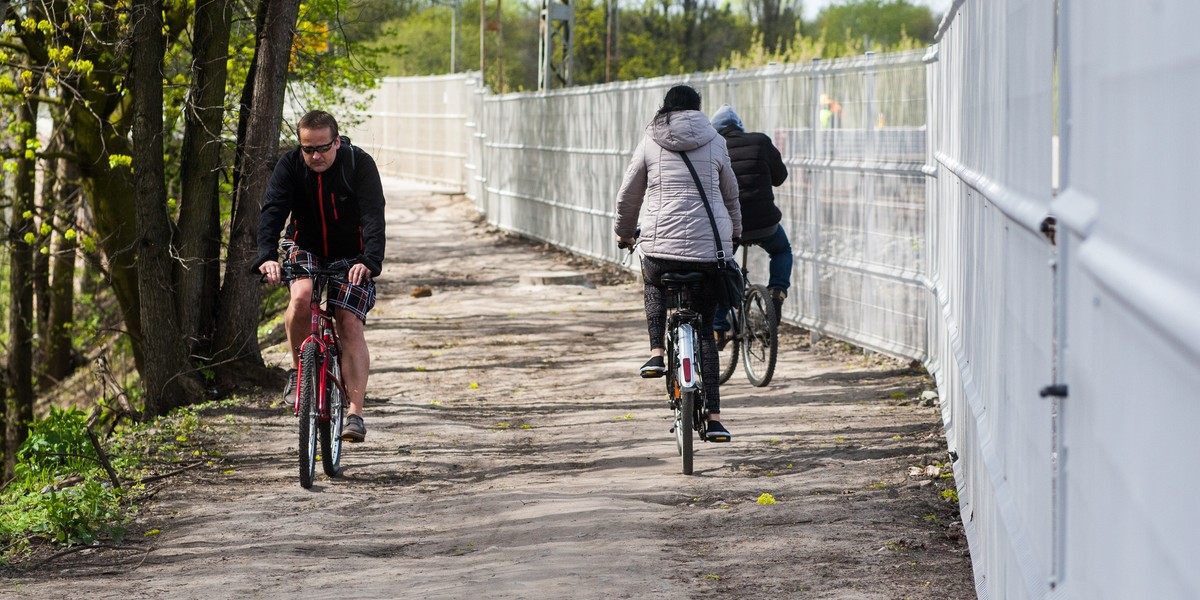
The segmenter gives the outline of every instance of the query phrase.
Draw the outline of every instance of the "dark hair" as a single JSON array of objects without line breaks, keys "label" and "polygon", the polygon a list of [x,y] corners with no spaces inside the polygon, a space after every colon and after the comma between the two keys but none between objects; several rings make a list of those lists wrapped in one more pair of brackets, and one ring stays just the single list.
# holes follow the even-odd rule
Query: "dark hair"
[{"label": "dark hair", "polygon": [[701,95],[693,88],[686,85],[678,85],[669,89],[664,98],[662,107],[658,110],[657,114],[660,115],[672,112],[684,110],[701,110]]},{"label": "dark hair", "polygon": [[302,116],[298,122],[297,129],[306,129],[315,130],[325,128],[330,128],[334,140],[338,139],[339,135],[337,122],[335,118],[327,112],[318,110],[313,110]]}]

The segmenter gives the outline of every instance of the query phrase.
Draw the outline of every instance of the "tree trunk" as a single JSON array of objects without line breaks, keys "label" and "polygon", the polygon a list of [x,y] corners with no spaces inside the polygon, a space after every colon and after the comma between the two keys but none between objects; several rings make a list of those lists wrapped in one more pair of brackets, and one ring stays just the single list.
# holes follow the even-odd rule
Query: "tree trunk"
[{"label": "tree trunk", "polygon": [[219,179],[221,172],[221,131],[223,122],[228,50],[233,5],[227,0],[215,0],[196,3],[193,46],[192,79],[185,112],[185,129],[182,152],[183,162],[181,170],[182,198],[178,227],[180,263],[176,265],[176,279],[178,283],[177,308],[181,333],[192,352],[209,353],[216,301],[219,292],[221,232],[220,228]]},{"label": "tree trunk", "polygon": [[162,0],[136,0],[131,7],[134,40],[131,65],[131,91],[134,107],[133,140],[133,157],[135,166],[137,254],[144,358],[141,374],[144,387],[144,416],[153,417],[199,398],[200,387],[190,373],[185,344],[180,343],[180,333],[175,317],[175,297],[172,283],[172,257],[170,220],[167,211],[163,153],[163,88],[162,63],[165,50],[163,35]]},{"label": "tree trunk", "polygon": [[71,114],[72,132],[83,183],[90,206],[99,245],[107,262],[108,283],[117,298],[139,373],[143,365],[143,358],[137,268],[135,260],[136,229],[130,218],[136,211],[134,199],[135,190],[127,169],[123,167],[110,168],[108,158],[109,154],[128,154],[131,146],[126,138],[116,134],[108,123],[96,120],[96,114],[78,102],[72,105]]},{"label": "tree trunk", "polygon": [[[60,159],[52,158],[46,160],[43,172],[41,191],[36,200],[38,208],[35,212],[39,217],[42,225],[37,233],[36,252],[33,256],[33,289],[38,346],[34,354],[38,389],[43,390],[47,389],[51,382],[45,377],[46,356],[50,330],[50,274],[51,256],[50,251],[52,230],[46,226],[52,224],[58,205],[56,193],[57,183],[57,165]],[[52,141],[48,150],[53,153],[58,153],[61,148],[56,136]],[[40,235],[44,231],[47,235]]]},{"label": "tree trunk", "polygon": [[[33,231],[31,215],[34,197],[35,160],[23,152],[18,155],[14,202],[12,207],[9,231],[10,270],[9,293],[8,383],[9,391],[5,404],[6,445],[5,452],[5,472],[11,474],[11,465],[15,465],[16,452],[27,436],[29,424],[33,421],[34,394],[32,376],[32,291],[31,272],[33,247],[24,237]],[[27,142],[36,138],[36,123],[37,103],[31,100],[19,104],[17,118],[19,129],[17,140],[18,148],[27,148]]]},{"label": "tree trunk", "polygon": [[277,152],[286,75],[300,0],[278,0],[268,3],[268,12],[258,38],[253,100],[241,162],[224,282],[222,290],[216,349],[219,356],[231,361],[222,366],[221,370],[234,378],[248,366],[261,368],[263,362],[257,339],[257,327],[261,292],[257,276],[250,274],[250,268],[257,256],[256,234],[263,195],[274,165]]},{"label": "tree trunk", "polygon": [[[68,159],[59,159],[57,207],[55,218],[56,239],[54,244],[48,336],[46,343],[44,371],[47,381],[58,383],[74,371],[75,365],[72,354],[72,333],[76,267],[77,237],[64,235],[68,231],[78,231],[76,216],[79,209],[79,178],[77,164]],[[68,140],[63,147],[71,146]]]}]

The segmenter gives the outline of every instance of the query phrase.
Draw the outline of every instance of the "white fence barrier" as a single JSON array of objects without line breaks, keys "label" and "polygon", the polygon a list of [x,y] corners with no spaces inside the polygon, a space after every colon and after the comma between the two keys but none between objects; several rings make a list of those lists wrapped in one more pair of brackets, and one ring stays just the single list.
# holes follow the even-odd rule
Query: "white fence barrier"
[{"label": "white fence barrier", "polygon": [[[1188,507],[1200,491],[1200,444],[1190,432],[1200,413],[1200,267],[1189,256],[1190,230],[1200,219],[1189,163],[1200,129],[1191,101],[1200,91],[1200,53],[1184,30],[1200,20],[1200,4],[1169,0],[1138,7],[1109,0],[956,0],[931,51],[637,81],[535,94],[490,95],[467,75],[387,81],[359,139],[392,174],[441,182],[469,195],[492,224],[608,261],[621,259],[611,234],[615,193],[629,156],[667,88],[685,82],[699,89],[708,112],[729,101],[750,129],[767,132],[781,149],[792,175],[776,193],[796,256],[785,319],[875,350],[925,361],[937,381],[980,598],[1200,598],[1200,571],[1191,566],[1200,523]],[[757,251],[749,267],[765,280],[766,256]]]},{"label": "white fence barrier", "polygon": [[1051,197],[1052,77],[1054,51],[1053,4],[1037,0],[993,0],[967,3],[944,31],[930,64],[931,161],[936,177],[929,195],[929,277],[931,289],[929,368],[938,381],[949,448],[959,456],[954,465],[962,515],[968,534],[979,595],[983,598],[1040,598],[1046,594],[1052,569],[1052,419],[1054,399],[1039,397],[1038,391],[1054,381],[1054,247],[1041,230]]},{"label": "white fence barrier", "polygon": [[1062,192],[1050,207],[1060,222],[1060,319],[1065,330],[1060,372],[1069,392],[1057,421],[1063,451],[1058,486],[1058,562],[1064,598],[1200,598],[1200,571],[1196,562],[1200,525],[1194,502],[1200,493],[1200,445],[1195,429],[1200,420],[1200,264],[1192,256],[1197,244],[1193,226],[1200,221],[1200,205],[1193,163],[1200,134],[1195,98],[1200,94],[1200,51],[1189,31],[1200,19],[1200,2],[1181,0],[1129,4],[1115,0],[1062,0],[1060,43],[1061,58]]}]

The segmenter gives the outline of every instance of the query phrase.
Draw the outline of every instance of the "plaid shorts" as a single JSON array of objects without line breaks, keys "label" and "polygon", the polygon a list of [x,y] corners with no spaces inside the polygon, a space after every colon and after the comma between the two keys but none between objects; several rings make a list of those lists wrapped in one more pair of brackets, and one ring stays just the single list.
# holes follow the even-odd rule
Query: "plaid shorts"
[{"label": "plaid shorts", "polygon": [[[376,289],[374,280],[369,277],[365,286],[332,282],[328,291],[328,305],[339,307],[351,312],[360,318],[365,324],[367,314],[373,307],[376,301]],[[284,262],[311,268],[322,266],[322,262],[316,255],[302,249],[290,241],[285,241],[281,246],[285,257]],[[348,267],[355,263],[352,259],[341,259],[323,266],[335,268]]]}]

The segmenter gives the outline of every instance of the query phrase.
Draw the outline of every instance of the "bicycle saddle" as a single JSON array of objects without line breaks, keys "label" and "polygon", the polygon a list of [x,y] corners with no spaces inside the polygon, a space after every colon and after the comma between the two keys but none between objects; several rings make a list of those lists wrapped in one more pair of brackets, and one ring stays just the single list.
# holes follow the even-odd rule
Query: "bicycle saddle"
[{"label": "bicycle saddle", "polygon": [[705,280],[709,274],[702,272],[670,272],[662,275],[661,280],[664,283],[675,283],[682,284],[698,282]]}]

